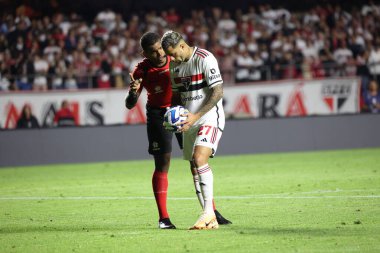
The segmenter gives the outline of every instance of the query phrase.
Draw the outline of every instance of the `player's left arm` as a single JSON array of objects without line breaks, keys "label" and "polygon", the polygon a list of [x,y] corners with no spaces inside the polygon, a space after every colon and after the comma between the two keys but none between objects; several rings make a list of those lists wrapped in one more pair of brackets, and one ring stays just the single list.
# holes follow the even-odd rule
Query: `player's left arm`
[{"label": "player's left arm", "polygon": [[204,58],[203,65],[203,73],[208,86],[210,90],[208,97],[204,105],[200,108],[198,112],[194,112],[198,120],[200,118],[212,109],[223,97],[223,85],[222,87],[223,82],[220,70],[219,69],[218,63],[215,57],[211,54]]},{"label": "player's left arm", "polygon": [[211,89],[211,93],[206,103],[201,107],[199,111],[193,114],[194,113],[188,112],[187,115],[187,120],[181,124],[183,124],[181,131],[186,131],[198,120],[215,106],[217,105],[217,104],[223,96],[223,89],[221,84],[212,87]]},{"label": "player's left arm", "polygon": [[223,88],[221,84],[219,84],[211,88],[211,93],[208,100],[207,101],[200,109],[197,113],[193,114],[197,117],[197,120],[207,113],[209,111],[215,106],[216,106],[219,101],[223,98]]}]

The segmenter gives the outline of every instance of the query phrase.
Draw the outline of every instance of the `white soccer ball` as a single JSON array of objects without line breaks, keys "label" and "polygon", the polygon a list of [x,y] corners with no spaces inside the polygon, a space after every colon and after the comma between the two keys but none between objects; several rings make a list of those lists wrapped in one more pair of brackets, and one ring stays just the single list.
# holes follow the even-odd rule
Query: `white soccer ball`
[{"label": "white soccer ball", "polygon": [[180,116],[186,114],[189,112],[186,108],[185,108],[182,106],[175,106],[170,108],[166,111],[166,112],[164,116],[164,124],[166,129],[170,131],[177,132],[182,126],[180,123],[186,120],[187,118],[187,116]]}]

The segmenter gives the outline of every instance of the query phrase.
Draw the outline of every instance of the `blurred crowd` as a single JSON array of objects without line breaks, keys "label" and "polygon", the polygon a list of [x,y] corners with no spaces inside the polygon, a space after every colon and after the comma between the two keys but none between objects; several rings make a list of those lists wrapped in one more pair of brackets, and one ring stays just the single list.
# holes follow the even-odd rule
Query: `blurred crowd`
[{"label": "blurred crowd", "polygon": [[160,12],[150,11],[141,16],[135,15],[125,17],[110,9],[103,10],[90,22],[74,12],[68,15],[56,13],[51,16],[39,16],[34,14],[32,8],[19,8],[13,13],[3,14],[0,21],[0,90],[39,90],[64,89],[124,87],[128,81],[128,74],[142,58],[139,39],[145,31],[154,31],[161,34],[170,29],[181,32],[189,43],[210,50],[219,60],[219,64],[226,84],[267,80],[303,78],[307,79],[334,76],[361,76],[366,87],[373,78],[378,81],[380,74],[380,6],[372,3],[348,10],[344,10],[338,5],[316,6],[303,12],[295,12],[282,8],[274,8],[266,4],[251,7],[246,10],[227,11],[217,7],[211,7],[206,10],[189,10],[189,16],[183,16],[173,8]]}]

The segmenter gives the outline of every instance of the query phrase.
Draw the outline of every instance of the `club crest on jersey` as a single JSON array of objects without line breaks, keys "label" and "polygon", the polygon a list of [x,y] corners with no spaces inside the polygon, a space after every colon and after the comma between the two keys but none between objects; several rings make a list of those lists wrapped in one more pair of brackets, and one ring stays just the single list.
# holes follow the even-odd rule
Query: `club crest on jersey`
[{"label": "club crest on jersey", "polygon": [[160,87],[162,86],[155,86],[155,88],[154,89],[156,94],[159,93],[163,92],[162,88]]},{"label": "club crest on jersey", "polygon": [[184,86],[186,89],[187,90],[189,89],[191,82],[191,77],[181,77],[181,82]]}]

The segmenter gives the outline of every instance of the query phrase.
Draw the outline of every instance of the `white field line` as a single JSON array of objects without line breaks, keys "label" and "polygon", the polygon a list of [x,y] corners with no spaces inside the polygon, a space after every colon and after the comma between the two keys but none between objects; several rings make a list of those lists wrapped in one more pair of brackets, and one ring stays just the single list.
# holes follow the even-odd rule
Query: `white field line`
[{"label": "white field line", "polygon": [[[216,199],[324,199],[322,198],[329,199],[335,198],[337,199],[354,198],[371,199],[375,198],[380,198],[380,195],[322,195],[320,194],[331,193],[358,192],[365,192],[376,191],[380,190],[380,189],[367,189],[345,190],[337,189],[335,190],[319,190],[307,192],[282,193],[276,194],[245,195],[237,196],[215,196]],[[123,197],[111,196],[48,196],[0,196],[0,201],[9,200],[134,200],[139,199],[143,200],[146,199],[150,200],[155,198],[152,196],[127,196]],[[196,199],[196,197],[168,197],[169,200],[192,200]],[[320,196],[306,196],[310,194],[317,194]]]},{"label": "white field line", "polygon": [[[153,197],[134,196],[126,197],[99,196],[87,196],[65,197],[49,197],[37,196],[25,197],[19,196],[21,197],[0,197],[0,201],[15,200],[31,201],[32,200],[152,200],[155,198]],[[347,199],[351,198],[364,199],[375,199],[380,198],[380,195],[364,195],[362,196],[266,196],[268,197],[260,196],[218,196],[214,199]],[[192,197],[168,197],[168,200],[194,200],[198,198]]]}]

